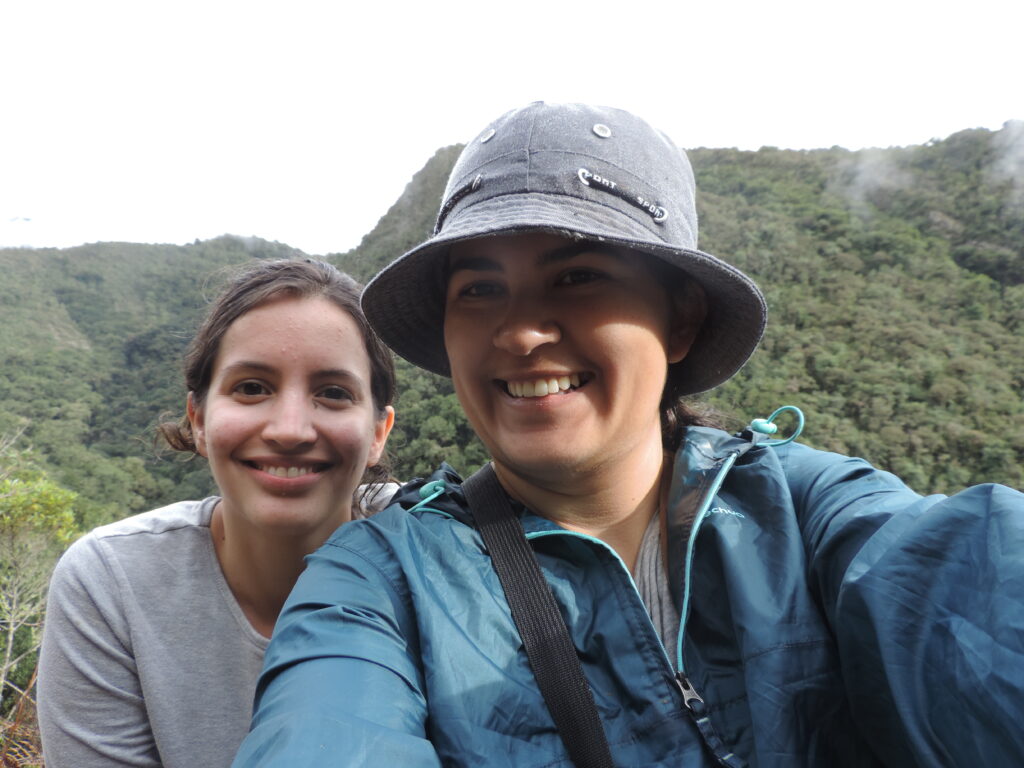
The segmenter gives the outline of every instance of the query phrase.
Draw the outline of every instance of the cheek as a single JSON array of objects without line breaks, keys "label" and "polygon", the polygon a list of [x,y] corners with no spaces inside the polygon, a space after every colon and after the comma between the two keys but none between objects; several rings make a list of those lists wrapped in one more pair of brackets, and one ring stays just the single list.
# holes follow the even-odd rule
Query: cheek
[{"label": "cheek", "polygon": [[461,365],[462,361],[461,351],[457,342],[458,337],[455,328],[452,323],[446,320],[444,330],[444,342],[445,352],[448,359],[451,376],[455,377]]},{"label": "cheek", "polygon": [[471,373],[473,362],[467,355],[467,351],[474,349],[483,349],[487,348],[479,344],[466,344],[465,334],[460,330],[457,334],[453,328],[452,339],[459,338],[458,342],[450,340],[446,331],[446,351],[449,362],[451,381],[457,397],[464,409],[469,409],[471,404],[466,399],[468,387],[467,382],[475,380]]},{"label": "cheek", "polygon": [[344,461],[360,468],[364,467],[373,458],[372,454],[376,438],[376,421],[364,413],[355,418],[341,418],[327,428],[334,451],[340,455]]},{"label": "cheek", "polygon": [[[603,371],[615,385],[613,391],[617,402],[631,408],[636,407],[641,400],[660,400],[668,372],[668,360],[665,335],[668,331],[653,328],[646,324],[634,324],[625,322],[602,326],[594,332],[587,345],[594,365]],[[600,358],[594,354],[599,350]]]},{"label": "cheek", "polygon": [[488,348],[493,331],[490,325],[492,318],[483,316],[478,313],[455,312],[446,312],[444,323],[444,341],[446,353],[453,370],[472,365],[474,360]]},{"label": "cheek", "polygon": [[627,366],[633,361],[647,365],[660,359],[665,363],[668,358],[668,344],[671,331],[667,322],[661,322],[661,318],[638,314],[615,318],[613,321],[596,322],[588,327],[583,325],[584,332],[581,336],[583,351],[591,350],[598,351],[608,360],[618,365]]},{"label": "cheek", "polygon": [[239,445],[254,428],[250,420],[244,418],[225,409],[210,409],[207,414],[207,419],[205,425],[205,445],[208,458],[212,458],[230,453]]},{"label": "cheek", "polygon": [[452,386],[458,403],[473,429],[479,431],[486,428],[485,424],[481,423],[481,416],[486,410],[486,396],[489,394],[482,383],[479,377],[470,376],[467,372],[452,366],[451,375]]}]

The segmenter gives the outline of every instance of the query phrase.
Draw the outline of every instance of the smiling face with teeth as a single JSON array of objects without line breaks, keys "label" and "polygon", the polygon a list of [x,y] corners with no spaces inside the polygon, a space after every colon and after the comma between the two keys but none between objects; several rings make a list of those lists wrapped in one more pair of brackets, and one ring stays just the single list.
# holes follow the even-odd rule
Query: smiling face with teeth
[{"label": "smiling face with teeth", "polygon": [[217,510],[234,534],[253,537],[268,533],[308,538],[313,549],[351,515],[352,495],[366,467],[379,461],[393,417],[390,407],[382,415],[372,401],[370,360],[358,327],[347,313],[327,298],[295,298],[285,296],[261,304],[235,320],[221,339],[208,392],[199,407],[190,399],[189,414],[198,451],[207,458],[223,499]]},{"label": "smiling face with teeth", "polygon": [[680,312],[659,280],[649,257],[626,250],[541,233],[481,238],[454,244],[449,255],[444,334],[455,389],[466,415],[498,466],[518,475],[558,480],[567,471],[577,475],[616,466],[627,456],[661,456],[660,402],[669,364],[683,359],[697,330]]}]

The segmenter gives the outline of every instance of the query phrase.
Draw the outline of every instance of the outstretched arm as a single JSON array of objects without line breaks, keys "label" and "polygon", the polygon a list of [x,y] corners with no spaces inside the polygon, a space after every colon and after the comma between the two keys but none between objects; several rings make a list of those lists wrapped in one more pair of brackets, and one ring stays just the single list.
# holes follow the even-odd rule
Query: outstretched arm
[{"label": "outstretched arm", "polygon": [[888,763],[906,765],[1017,765],[1024,755],[1024,546],[1024,495],[1000,485],[977,486],[950,497],[918,497],[890,474],[873,469],[860,460],[808,452],[798,447],[784,459],[804,533],[812,579],[816,585],[838,643],[850,705],[865,737]]},{"label": "outstretched arm", "polygon": [[263,766],[440,766],[438,757],[426,734],[427,711],[414,614],[398,573],[385,573],[359,553],[332,540],[311,557],[277,624],[258,688],[252,729],[235,760],[236,768]]}]

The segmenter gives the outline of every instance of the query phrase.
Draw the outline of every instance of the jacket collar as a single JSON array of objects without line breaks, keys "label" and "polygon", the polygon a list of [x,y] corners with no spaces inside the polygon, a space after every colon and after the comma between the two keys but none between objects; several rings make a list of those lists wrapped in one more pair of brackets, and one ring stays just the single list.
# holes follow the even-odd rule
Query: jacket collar
[{"label": "jacket collar", "polygon": [[[697,509],[703,500],[703,496],[725,458],[732,452],[744,454],[755,445],[749,441],[714,428],[690,427],[686,431],[683,443],[677,452],[674,461],[672,482],[669,494],[668,519],[670,562],[676,560],[671,550],[681,542],[684,547]],[[399,490],[393,500],[406,509],[412,509],[418,505],[422,510],[434,509],[472,526],[472,520],[462,488],[462,478],[450,465],[444,463],[428,478],[414,480]],[[513,511],[518,515],[526,534],[561,529],[557,524],[532,512],[514,499],[510,499]]]}]

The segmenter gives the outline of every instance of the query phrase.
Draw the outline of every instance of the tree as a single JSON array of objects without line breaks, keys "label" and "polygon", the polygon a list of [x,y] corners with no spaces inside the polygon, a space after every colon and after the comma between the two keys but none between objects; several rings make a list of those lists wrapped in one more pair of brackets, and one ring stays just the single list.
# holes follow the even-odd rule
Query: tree
[{"label": "tree", "polygon": [[77,495],[49,481],[46,473],[36,467],[29,452],[14,450],[17,435],[0,437],[0,715],[11,709],[15,701],[25,694],[41,640],[41,627],[49,578],[54,563],[76,532],[73,508]]}]

